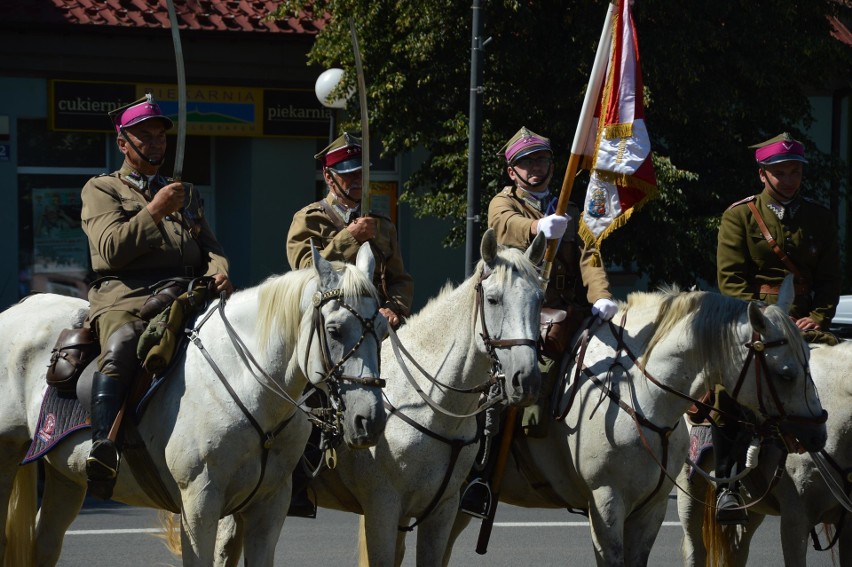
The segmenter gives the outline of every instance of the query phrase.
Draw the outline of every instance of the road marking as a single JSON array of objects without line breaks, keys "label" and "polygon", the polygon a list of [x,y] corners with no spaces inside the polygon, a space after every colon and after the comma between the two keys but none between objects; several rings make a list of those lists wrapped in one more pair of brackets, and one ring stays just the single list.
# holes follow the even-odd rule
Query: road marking
[{"label": "road marking", "polygon": [[[141,528],[139,529],[116,529],[94,530],[71,530],[66,532],[66,535],[111,535],[134,534],[160,534],[164,531],[159,528]],[[588,522],[495,522],[493,527],[589,527]],[[667,521],[662,523],[664,527],[681,527],[680,522]]]}]

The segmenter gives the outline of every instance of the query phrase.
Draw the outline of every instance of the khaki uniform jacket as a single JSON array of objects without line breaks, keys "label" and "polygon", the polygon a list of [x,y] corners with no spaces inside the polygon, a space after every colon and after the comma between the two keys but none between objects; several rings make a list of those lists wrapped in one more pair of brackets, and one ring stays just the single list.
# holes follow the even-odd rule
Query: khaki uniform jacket
[{"label": "khaki uniform jacket", "polygon": [[778,287],[789,271],[765,239],[747,203],[754,201],[770,233],[801,274],[806,290],[804,294],[797,293],[791,315],[795,318],[809,316],[825,330],[833,318],[839,298],[841,278],[838,233],[831,211],[807,199],[799,199],[799,206],[790,219],[786,212],[783,222],[766,204],[777,204],[765,191],[731,205],[723,214],[718,235],[717,260],[717,278],[721,293],[745,300],[759,299],[771,304],[777,302],[777,291],[773,293],[760,292],[762,286]]},{"label": "khaki uniform jacket", "polygon": [[[354,264],[361,244],[344,228],[345,223],[332,207],[336,200],[330,192],[324,200],[328,207],[328,212],[322,201],[311,204],[295,213],[287,236],[287,257],[291,269],[300,269],[310,266],[312,262],[310,244],[313,239],[322,257],[328,260]],[[412,306],[414,285],[413,279],[405,270],[398,242],[396,228],[388,217],[378,216],[378,234],[371,242],[377,265],[374,280],[384,307],[388,307],[400,316],[409,316]]]},{"label": "khaki uniform jacket", "polygon": [[[568,305],[590,305],[602,298],[612,298],[606,273],[603,267],[593,265],[593,259],[598,253],[594,247],[587,246],[577,233],[578,228],[579,208],[570,202],[567,212],[572,218],[563,237],[552,266],[550,279],[545,294],[544,307],[563,308]],[[541,210],[521,196],[523,192],[512,186],[507,186],[490,201],[488,212],[488,226],[496,231],[498,244],[525,250],[532,243],[531,224],[545,215]]]},{"label": "khaki uniform jacket", "polygon": [[[191,205],[192,219],[179,212],[173,216],[192,224],[192,232],[174,220],[164,220],[157,225],[145,207],[151,199],[144,177],[124,166],[121,170],[89,179],[82,191],[82,228],[88,238],[92,268],[101,279],[96,280],[89,291],[90,322],[105,311],[120,310],[136,314],[152,292],[147,287],[167,277],[212,275],[216,273],[228,274],[229,264],[222,247],[213,234],[203,215],[203,210],[199,204]],[[194,203],[199,203],[197,192],[193,191]]]}]

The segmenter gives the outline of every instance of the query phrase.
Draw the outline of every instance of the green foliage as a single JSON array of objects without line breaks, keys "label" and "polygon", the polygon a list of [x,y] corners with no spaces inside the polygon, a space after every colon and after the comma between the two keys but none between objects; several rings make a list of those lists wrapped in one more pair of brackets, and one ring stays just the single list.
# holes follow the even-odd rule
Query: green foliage
[{"label": "green foliage", "polygon": [[[723,2],[673,2],[669,0],[637,0],[633,8],[643,69],[647,122],[654,150],[660,194],[603,243],[603,256],[610,262],[633,266],[652,281],[691,284],[699,278],[715,282],[715,243],[718,218],[729,204],[760,190],[750,145],[787,130],[806,143],[809,159],[805,191],[825,202],[830,180],[840,175],[840,166],[818,151],[802,132],[814,121],[807,96],[849,87],[852,48],[832,38],[826,15],[837,14],[849,24],[852,6],[835,0],[730,0]],[[446,240],[448,246],[462,243],[465,233],[471,41],[471,3],[440,0],[284,0],[278,14],[284,16],[305,9],[334,15],[309,53],[309,63],[325,68],[355,69],[347,18],[356,22],[369,91],[371,132],[381,132],[384,152],[390,155],[416,149],[426,150],[427,159],[407,183],[402,198],[418,215],[450,218],[456,222]],[[564,171],[607,5],[603,0],[482,0],[485,39],[482,156],[482,208],[502,185],[503,166],[496,151],[522,125],[551,138],[557,154],[557,172]],[[580,175],[571,197],[582,204],[585,179]],[[359,130],[357,106],[350,107],[348,128]],[[562,182],[559,172],[550,186],[557,191]],[[352,71],[342,89],[355,85]]]}]

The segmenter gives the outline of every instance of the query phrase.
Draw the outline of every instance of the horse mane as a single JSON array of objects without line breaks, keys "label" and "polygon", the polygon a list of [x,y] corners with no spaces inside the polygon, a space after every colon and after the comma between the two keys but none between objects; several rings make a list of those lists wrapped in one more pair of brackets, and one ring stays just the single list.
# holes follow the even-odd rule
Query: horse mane
[{"label": "horse mane", "polygon": [[[277,333],[288,348],[292,348],[297,340],[303,315],[309,309],[309,303],[302,303],[305,290],[309,285],[319,284],[319,275],[312,266],[278,275],[272,275],[258,286],[258,311],[256,325],[258,336],[258,344],[262,352],[269,347],[273,335]],[[331,262],[334,271],[341,276],[338,285],[343,293],[343,300],[350,305],[359,297],[369,296],[378,301],[378,294],[374,285],[361,270],[351,264],[335,261]]]},{"label": "horse mane", "polygon": [[483,260],[479,260],[472,276],[457,286],[450,282],[446,283],[436,295],[429,299],[424,307],[416,313],[411,315],[403,329],[416,327],[420,320],[433,311],[435,305],[442,304],[446,301],[448,296],[457,292],[464,295],[464,303],[453,303],[455,312],[464,313],[473,313],[476,294],[476,284],[490,271],[489,277],[494,277],[501,283],[510,276],[513,270],[518,271],[522,277],[531,279],[539,277],[536,267],[532,264],[523,251],[500,245],[493,269],[488,266]]},{"label": "horse mane", "polygon": [[[720,375],[735,362],[734,357],[741,347],[736,333],[737,323],[748,307],[748,302],[716,293],[701,291],[682,292],[677,286],[663,287],[657,292],[632,293],[628,298],[628,308],[654,302],[659,305],[655,328],[642,357],[646,364],[652,351],[673,329],[680,322],[688,318],[696,347],[696,356],[703,363],[707,379]],[[772,305],[764,308],[763,313],[767,320],[782,331],[785,338],[792,344],[801,340],[801,335],[786,313],[776,306]],[[801,355],[803,361],[804,351]]]}]

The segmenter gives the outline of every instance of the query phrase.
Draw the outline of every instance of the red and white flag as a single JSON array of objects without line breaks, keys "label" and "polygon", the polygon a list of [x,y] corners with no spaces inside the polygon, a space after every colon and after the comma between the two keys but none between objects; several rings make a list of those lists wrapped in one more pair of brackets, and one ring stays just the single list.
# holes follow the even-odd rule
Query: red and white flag
[{"label": "red and white flag", "polygon": [[[643,90],[637,37],[630,9],[631,0],[617,0],[605,25],[611,26],[611,35],[606,28],[601,39],[610,37],[608,60],[604,76],[590,82],[590,86],[599,85],[597,93],[588,92],[587,96],[595,93],[597,102],[594,115],[588,123],[582,155],[582,168],[590,170],[590,178],[580,224],[580,234],[587,243],[599,247],[602,240],[628,221],[633,212],[657,195],[656,178],[651,159],[651,146],[644,118]],[[599,50],[606,49],[607,45],[599,45]]]}]

